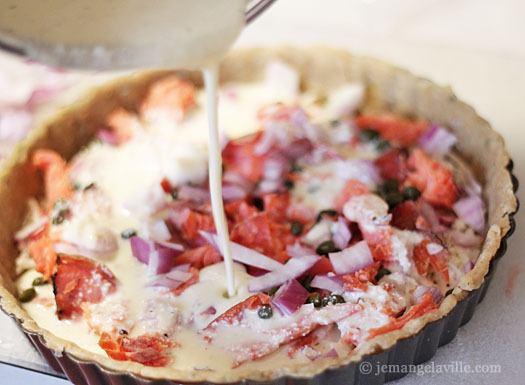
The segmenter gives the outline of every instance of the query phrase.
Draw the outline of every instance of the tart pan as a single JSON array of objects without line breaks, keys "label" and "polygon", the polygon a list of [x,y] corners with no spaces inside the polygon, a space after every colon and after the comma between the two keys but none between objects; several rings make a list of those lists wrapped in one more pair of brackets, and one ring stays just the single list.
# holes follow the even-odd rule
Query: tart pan
[{"label": "tart pan", "polygon": [[[235,81],[250,82],[262,78],[266,63],[277,58],[295,67],[301,76],[301,88],[320,95],[348,81],[361,81],[368,87],[362,110],[366,112],[385,110],[416,117],[423,117],[450,128],[458,138],[457,150],[468,163],[484,186],[483,196],[488,208],[488,232],[478,260],[472,271],[466,274],[450,294],[445,297],[438,310],[410,322],[402,329],[379,336],[363,344],[349,357],[315,361],[308,365],[285,365],[265,371],[242,371],[216,373],[199,371],[182,371],[171,368],[149,368],[136,363],[116,361],[87,352],[71,342],[65,341],[40,328],[26,313],[15,298],[15,260],[18,253],[12,237],[24,220],[27,199],[42,193],[42,180],[28,162],[32,151],[39,148],[51,148],[68,159],[91,140],[109,112],[118,106],[131,110],[136,109],[150,84],[169,72],[165,71],[148,72],[126,77],[93,91],[81,100],[35,128],[28,137],[15,148],[11,157],[6,159],[0,172],[0,247],[0,304],[3,310],[13,318],[53,368],[63,373],[76,385],[96,385],[153,384],[157,385],[234,383],[239,384],[379,384],[401,377],[404,373],[383,373],[376,377],[374,369],[369,374],[359,368],[364,363],[370,363],[373,368],[381,364],[418,364],[426,361],[434,355],[438,347],[452,341],[459,327],[469,321],[488,288],[499,257],[506,251],[506,239],[514,230],[513,216],[519,206],[515,194],[517,182],[512,173],[512,163],[504,147],[503,141],[473,109],[457,99],[450,89],[439,87],[427,80],[415,77],[408,72],[374,59],[354,57],[344,51],[323,48],[301,49],[284,47],[275,49],[251,49],[232,53],[221,63],[220,82]],[[179,75],[201,86],[202,80],[199,73],[179,71]]]}]

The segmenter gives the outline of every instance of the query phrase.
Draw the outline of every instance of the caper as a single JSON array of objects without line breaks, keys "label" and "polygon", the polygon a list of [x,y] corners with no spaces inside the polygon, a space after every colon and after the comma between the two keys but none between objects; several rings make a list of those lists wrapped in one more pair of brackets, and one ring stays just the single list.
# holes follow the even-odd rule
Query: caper
[{"label": "caper", "polygon": [[401,193],[397,192],[390,192],[385,196],[385,200],[388,204],[390,208],[392,208],[403,202],[403,197]]},{"label": "caper", "polygon": [[380,139],[380,135],[378,131],[371,129],[364,129],[360,131],[359,130],[358,138],[363,142],[368,142],[375,141],[379,139]]},{"label": "caper", "polygon": [[311,275],[307,275],[305,279],[303,280],[302,285],[307,291],[312,292],[313,290],[313,289],[310,285],[313,279],[313,276]]},{"label": "caper", "polygon": [[120,331],[119,329],[119,334],[122,335],[128,335],[128,332],[126,330],[122,329]]},{"label": "caper", "polygon": [[382,152],[387,150],[390,148],[390,144],[388,141],[384,140],[379,140],[376,144],[376,150]]},{"label": "caper", "polygon": [[324,209],[319,212],[316,219],[316,223],[322,220],[325,215],[328,216],[333,217],[337,215],[337,211],[333,209]]},{"label": "caper", "polygon": [[307,303],[312,303],[316,309],[322,307],[322,299],[320,294],[318,293],[314,293],[310,295],[307,300]]},{"label": "caper", "polygon": [[416,187],[412,186],[408,186],[404,188],[402,193],[404,200],[408,200],[415,201],[421,196],[421,192]]},{"label": "caper", "polygon": [[253,197],[253,204],[259,211],[263,211],[264,209],[264,202],[262,198],[257,196],[255,197]]},{"label": "caper", "polygon": [[52,224],[56,225],[60,224],[64,221],[65,217],[65,216],[69,211],[69,202],[66,200],[60,199],[55,202],[53,206],[52,215]]},{"label": "caper", "polygon": [[129,228],[122,231],[121,236],[124,239],[128,239],[132,237],[137,236],[137,232],[136,230],[132,228]]},{"label": "caper", "polygon": [[322,299],[322,306],[324,307],[330,305],[334,305],[340,303],[345,303],[345,301],[343,297],[341,295],[337,294],[332,294],[328,296],[327,296]]},{"label": "caper", "polygon": [[290,169],[290,173],[298,173],[303,171],[303,167],[297,164],[293,164]]},{"label": "caper", "polygon": [[178,191],[177,189],[173,189],[170,193],[171,196],[173,200],[177,200],[178,198]]},{"label": "caper", "polygon": [[336,127],[341,123],[340,120],[335,119],[335,120],[330,121],[330,126],[332,127]]},{"label": "caper", "polygon": [[291,223],[291,233],[296,236],[299,236],[303,231],[303,225],[299,222],[294,221],[294,222]]},{"label": "caper", "polygon": [[34,288],[29,288],[25,290],[19,295],[19,300],[24,303],[30,301],[36,297],[36,292]]},{"label": "caper", "polygon": [[294,188],[294,181],[290,180],[291,179],[287,179],[284,181],[284,185],[286,189],[290,190]]},{"label": "caper", "polygon": [[277,291],[279,287],[277,286],[272,288],[266,293],[270,296],[273,296]]},{"label": "caper", "polygon": [[271,306],[269,305],[263,305],[258,308],[258,314],[259,318],[264,319],[268,319],[272,317],[273,315],[273,310]]},{"label": "caper", "polygon": [[43,277],[38,277],[34,279],[32,283],[32,286],[39,286],[44,285],[49,283],[49,281],[44,280]]},{"label": "caper", "polygon": [[381,186],[381,190],[386,193],[393,192],[399,192],[399,181],[393,178],[389,178],[391,179],[387,179]]},{"label": "caper", "polygon": [[316,253],[320,255],[325,255],[334,252],[338,251],[340,249],[337,249],[333,241],[331,240],[327,240],[318,245],[317,250],[316,248]]},{"label": "caper", "polygon": [[377,281],[381,279],[383,277],[387,275],[391,274],[391,271],[383,267],[380,267],[375,277],[376,282]]}]

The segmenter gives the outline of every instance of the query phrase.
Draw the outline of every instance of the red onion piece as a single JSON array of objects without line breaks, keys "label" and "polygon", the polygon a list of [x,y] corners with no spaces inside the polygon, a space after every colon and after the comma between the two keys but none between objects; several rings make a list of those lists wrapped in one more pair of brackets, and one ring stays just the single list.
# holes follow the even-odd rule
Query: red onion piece
[{"label": "red onion piece", "polygon": [[246,195],[247,194],[246,190],[241,187],[237,185],[233,185],[223,184],[222,188],[222,192],[223,200],[227,202],[232,201],[243,199]]},{"label": "red onion piece", "polygon": [[[170,242],[162,241],[155,241],[156,244],[166,248],[171,249],[177,251],[183,252],[184,251],[184,247],[182,245]],[[180,266],[184,266],[186,265],[182,265]]]},{"label": "red onion piece", "polygon": [[137,236],[130,238],[132,253],[139,261],[147,265],[152,269],[154,273],[159,274],[165,273],[171,270],[173,264],[173,260],[176,255],[180,254],[181,250],[171,248],[162,245],[156,242],[143,239]]},{"label": "red onion piece", "polygon": [[453,209],[460,219],[461,219],[474,230],[481,233],[485,227],[485,207],[484,203],[480,197],[473,195],[459,200],[453,205]]},{"label": "red onion piece", "polygon": [[277,138],[273,130],[269,129],[265,129],[261,137],[256,144],[254,148],[254,153],[255,155],[259,155],[266,154],[273,146],[277,141]]},{"label": "red onion piece", "polygon": [[459,246],[470,248],[468,247],[478,247],[483,243],[483,238],[475,234],[463,233],[453,229],[450,233],[455,244]]},{"label": "red onion piece", "polygon": [[184,271],[186,272],[190,270],[191,264],[188,263],[186,264],[177,265],[175,268],[174,266],[174,270]]},{"label": "red onion piece", "polygon": [[170,279],[185,282],[191,278],[192,278],[193,274],[188,272],[181,271],[176,269],[173,269],[164,275]]},{"label": "red onion piece", "polygon": [[100,128],[96,133],[96,137],[103,143],[115,146],[119,144],[119,140],[116,134],[111,130],[104,128]]},{"label": "red onion piece", "polygon": [[457,142],[457,137],[445,128],[439,125],[431,125],[428,130],[424,132],[418,140],[418,144],[421,149],[428,154],[436,156],[442,156],[448,153],[453,145]]},{"label": "red onion piece", "polygon": [[337,176],[343,180],[354,179],[358,180],[372,188],[382,181],[378,170],[371,160],[343,159],[345,160],[337,160],[334,162]]},{"label": "red onion piece", "polygon": [[251,292],[259,292],[278,286],[291,279],[295,279],[303,274],[313,266],[321,257],[312,255],[308,256],[305,256],[301,258],[293,258],[279,268],[259,277],[253,278],[248,281],[248,290]]},{"label": "red onion piece", "polygon": [[430,292],[433,298],[434,302],[439,303],[442,297],[441,293],[439,289],[440,288],[434,287],[419,286],[413,291],[411,299],[412,300],[412,304],[416,304],[422,301],[424,295],[428,292]]},{"label": "red onion piece", "polygon": [[251,182],[247,180],[247,179],[235,172],[230,171],[226,170],[223,175],[223,183],[228,184],[235,185],[241,187],[243,190],[248,191],[250,190],[252,186]]},{"label": "red onion piece", "polygon": [[201,311],[201,315],[215,315],[217,311],[215,307],[211,306],[202,312]]},{"label": "red onion piece", "polygon": [[284,190],[283,181],[279,180],[262,180],[259,184],[257,190],[258,193],[269,193],[280,192]]},{"label": "red onion piece", "polygon": [[320,357],[318,358],[338,358],[339,356],[336,350],[335,349],[331,349],[331,350]]},{"label": "red onion piece", "polygon": [[184,283],[184,282],[171,279],[165,276],[159,276],[148,286],[155,287],[165,287],[171,289],[176,289],[181,285]]},{"label": "red onion piece", "polygon": [[291,161],[295,161],[303,156],[308,154],[312,151],[314,147],[312,143],[309,139],[305,138],[301,138],[296,140],[295,140],[286,146],[282,148],[281,152],[285,156]]},{"label": "red onion piece", "polygon": [[205,203],[210,201],[211,197],[209,191],[203,188],[188,185],[184,185],[179,188],[178,193],[178,199],[188,200],[200,204]]},{"label": "red onion piece", "polygon": [[44,216],[39,218],[35,221],[19,230],[14,236],[15,240],[19,242],[24,240],[31,236],[36,234],[42,230],[48,222],[50,220]]},{"label": "red onion piece", "polygon": [[316,251],[312,249],[301,245],[300,243],[296,241],[295,243],[291,245],[287,245],[286,249],[287,255],[293,258],[298,258],[311,255],[316,255]]},{"label": "red onion piece", "polygon": [[336,292],[340,293],[343,291],[344,281],[340,278],[334,275],[333,276],[327,275],[316,275],[313,279],[310,284],[311,287],[327,290],[331,292]]},{"label": "red onion piece", "polygon": [[467,273],[471,271],[474,267],[474,263],[469,260],[469,261],[466,262],[464,266],[464,273]]},{"label": "red onion piece", "polygon": [[[234,242],[230,241],[230,248],[233,260],[268,271],[272,271],[283,267],[282,264],[252,249],[246,247]],[[210,232],[199,231],[202,237],[209,243],[219,252],[221,252],[218,243],[218,239],[216,234],[208,233]]]},{"label": "red onion piece", "polygon": [[336,273],[339,274],[349,274],[367,267],[373,263],[373,257],[367,244],[366,241],[361,241],[341,251],[342,252],[330,253],[329,258]]},{"label": "red onion piece", "polygon": [[343,249],[347,247],[351,239],[352,235],[348,226],[348,224],[344,217],[340,216],[337,222],[332,226],[331,230],[332,234],[332,239],[335,245],[339,249]]},{"label": "red onion piece", "polygon": [[426,246],[427,252],[431,255],[437,254],[438,253],[444,250],[443,246],[439,244],[435,243],[428,243]]},{"label": "red onion piece", "polygon": [[105,259],[113,255],[118,248],[117,242],[113,235],[109,235],[111,236],[101,238],[98,243],[96,248],[89,248],[84,246],[71,243],[59,242],[54,243],[54,249],[56,254],[78,255],[85,256],[94,259]]},{"label": "red onion piece", "polygon": [[281,314],[286,316],[294,314],[305,302],[310,293],[295,279],[290,279],[278,289],[272,299],[271,303]]},{"label": "red onion piece", "polygon": [[420,201],[421,213],[423,217],[427,222],[429,224],[432,231],[437,234],[441,234],[448,229],[440,224],[439,218],[435,210],[432,205],[425,201],[426,200],[421,199]]},{"label": "red onion piece", "polygon": [[28,100],[27,101],[25,106],[28,110],[33,111],[37,107],[42,104],[49,101],[55,97],[59,93],[60,89],[54,89],[43,87],[37,88],[33,90]]}]

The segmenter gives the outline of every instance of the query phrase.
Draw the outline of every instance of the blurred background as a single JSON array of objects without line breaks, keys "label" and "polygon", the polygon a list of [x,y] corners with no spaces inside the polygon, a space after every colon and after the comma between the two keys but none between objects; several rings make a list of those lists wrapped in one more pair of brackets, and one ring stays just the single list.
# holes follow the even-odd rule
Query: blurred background
[{"label": "blurred background", "polygon": [[[353,53],[381,58],[445,86],[451,86],[459,98],[470,104],[502,134],[515,164],[515,175],[525,184],[525,70],[525,0],[279,0],[244,30],[235,47],[288,44],[302,46],[325,45],[347,49]],[[460,362],[473,366],[478,364],[501,365],[501,373],[428,373],[423,376],[411,374],[395,384],[491,384],[498,382],[509,384],[522,384],[525,377],[522,348],[525,344],[525,334],[521,331],[525,314],[525,264],[523,253],[525,249],[525,214],[523,210],[517,216],[517,232],[510,240],[508,252],[500,263],[487,295],[468,325],[462,328],[453,342],[439,349],[433,361],[436,365]],[[84,89],[110,78],[112,74],[67,72],[48,68],[0,53],[0,157],[6,156],[15,142],[26,135],[32,125],[61,105],[66,104]],[[0,313],[0,361],[51,373],[49,369],[7,317]],[[0,364],[0,384],[67,384],[63,380]],[[517,195],[525,202],[523,188]]]}]

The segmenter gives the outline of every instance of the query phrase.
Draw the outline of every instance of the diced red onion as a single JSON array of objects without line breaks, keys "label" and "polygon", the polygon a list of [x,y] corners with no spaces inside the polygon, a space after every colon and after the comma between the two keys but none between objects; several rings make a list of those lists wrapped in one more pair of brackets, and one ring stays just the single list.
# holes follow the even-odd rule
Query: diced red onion
[{"label": "diced red onion", "polygon": [[307,138],[301,138],[295,140],[289,144],[282,148],[281,153],[285,156],[291,161],[294,161],[311,152],[314,147],[311,141]]},{"label": "diced red onion", "polygon": [[334,275],[330,276],[331,275],[316,275],[313,279],[310,284],[311,287],[327,290],[331,292],[336,292],[340,293],[343,291],[344,281],[340,278]]},{"label": "diced red onion", "polygon": [[155,241],[155,243],[161,246],[165,247],[169,249],[173,249],[173,250],[182,252],[184,251],[184,247],[182,245],[175,243],[163,241]]},{"label": "diced red onion", "polygon": [[310,255],[316,255],[316,251],[312,249],[301,245],[297,240],[294,244],[288,245],[286,247],[286,251],[289,257],[296,258],[307,256]]},{"label": "diced red onion", "polygon": [[263,167],[264,180],[278,181],[282,181],[287,172],[290,167],[288,160],[284,156],[276,155],[272,155],[265,163]]},{"label": "diced red onion", "polygon": [[431,125],[428,130],[423,133],[418,140],[418,144],[421,149],[428,154],[438,156],[442,156],[448,153],[453,145],[457,142],[457,137],[445,128],[439,125]]},{"label": "diced red onion", "polygon": [[211,306],[202,312],[201,311],[201,315],[215,315],[217,311],[215,307]]},{"label": "diced red onion", "polygon": [[159,274],[165,273],[171,270],[173,264],[173,260],[176,255],[180,254],[181,250],[168,247],[156,242],[143,239],[137,236],[129,238],[132,250],[132,254],[141,262],[148,265],[154,273]]},{"label": "diced red onion", "polygon": [[15,240],[19,242],[24,240],[29,237],[36,234],[42,230],[49,220],[47,217],[43,216],[38,219],[32,223],[24,227],[20,230],[14,235]]},{"label": "diced red onion", "polygon": [[104,128],[100,128],[96,133],[96,137],[103,143],[109,144],[110,145],[115,146],[119,144],[119,140],[116,134],[111,130]]},{"label": "diced red onion", "polygon": [[412,296],[412,304],[416,304],[421,302],[423,298],[424,295],[428,292],[430,292],[432,296],[435,303],[439,303],[442,297],[441,293],[438,287],[433,287],[419,286],[413,291]]},{"label": "diced red onion", "polygon": [[439,218],[434,208],[429,203],[424,200],[420,200],[421,213],[423,217],[427,222],[434,233],[441,234],[448,229],[440,224]]},{"label": "diced red onion", "polygon": [[178,199],[188,200],[200,204],[205,203],[210,201],[211,197],[209,191],[203,188],[186,185],[182,185],[178,191]]},{"label": "diced red onion", "polygon": [[464,233],[453,229],[450,233],[455,244],[459,246],[470,248],[471,247],[478,247],[483,243],[483,238],[475,234]]},{"label": "diced red onion", "polygon": [[191,264],[187,263],[189,264],[184,264],[178,265],[174,267],[174,270],[184,271],[186,272],[190,270]]},{"label": "diced red onion", "polygon": [[290,279],[278,289],[272,299],[271,303],[281,314],[286,316],[294,314],[305,302],[310,293],[295,279]]},{"label": "diced red onion", "polygon": [[185,282],[194,276],[193,275],[193,274],[183,271],[175,269],[173,269],[164,275],[170,279]]},{"label": "diced red onion", "polygon": [[155,287],[165,287],[171,289],[176,289],[185,282],[171,279],[164,275],[161,276],[157,277],[150,285],[150,286]]},{"label": "diced red onion", "polygon": [[382,181],[378,170],[371,160],[343,159],[345,160],[338,160],[334,161],[336,175],[343,180],[354,179],[358,180],[372,188]]},{"label": "diced red onion", "polygon": [[332,239],[334,243],[337,248],[342,249],[346,248],[351,239],[352,235],[347,222],[344,217],[340,216],[337,222],[332,225],[331,229],[332,235]]},{"label": "diced red onion", "polygon": [[484,203],[481,198],[477,196],[472,195],[470,196],[459,200],[453,205],[453,209],[460,219],[461,219],[474,230],[481,233],[485,227],[485,207]]},{"label": "diced red onion", "polygon": [[277,138],[273,130],[269,129],[265,129],[261,137],[258,141],[254,147],[254,153],[255,155],[259,155],[266,154],[273,146],[277,141]]},{"label": "diced red onion", "polygon": [[257,190],[257,192],[262,193],[268,193],[279,192],[284,190],[283,183],[281,180],[262,180],[259,184]]},{"label": "diced red onion", "polygon": [[474,267],[474,263],[469,260],[469,261],[466,262],[464,266],[464,273],[466,273],[470,272],[473,268]]},{"label": "diced red onion", "polygon": [[[270,271],[282,268],[282,264],[254,250],[234,242],[230,241],[230,248],[233,260],[268,271]],[[199,231],[202,237],[209,243],[219,252],[221,252],[218,243],[218,239],[216,234],[208,233],[210,232]]]},{"label": "diced red onion", "polygon": [[331,350],[320,357],[318,358],[338,358],[339,356],[336,350],[335,349],[331,349]]},{"label": "diced red onion", "polygon": [[244,191],[249,191],[252,186],[251,182],[247,180],[247,179],[235,172],[230,171],[226,170],[223,175],[223,183],[235,185],[241,187]]},{"label": "diced red onion", "polygon": [[243,199],[246,195],[247,193],[242,187],[235,185],[227,184],[223,184],[222,188],[222,192],[223,200],[227,202],[232,201]]},{"label": "diced red onion", "polygon": [[363,240],[339,252],[329,254],[329,258],[336,273],[339,274],[349,274],[367,267],[373,263],[373,257],[367,243]]},{"label": "diced red onion", "polygon": [[274,270],[262,276],[250,279],[248,282],[248,290],[251,292],[258,292],[278,286],[291,279],[295,279],[303,274],[313,266],[321,257],[312,255],[310,256],[305,256],[301,258],[292,258],[285,264],[280,266],[280,268]]},{"label": "diced red onion", "polygon": [[428,243],[426,246],[427,251],[431,256],[440,252],[444,249],[442,245],[435,243]]},{"label": "diced red onion", "polygon": [[320,244],[328,240],[331,240],[332,236],[331,227],[337,222],[327,219],[323,219],[313,226],[302,238],[302,242],[314,248],[315,248]]},{"label": "diced red onion", "polygon": [[326,108],[331,117],[338,118],[350,116],[357,108],[360,104],[363,98],[365,89],[362,83],[351,83],[338,88],[331,94],[327,102]]}]

